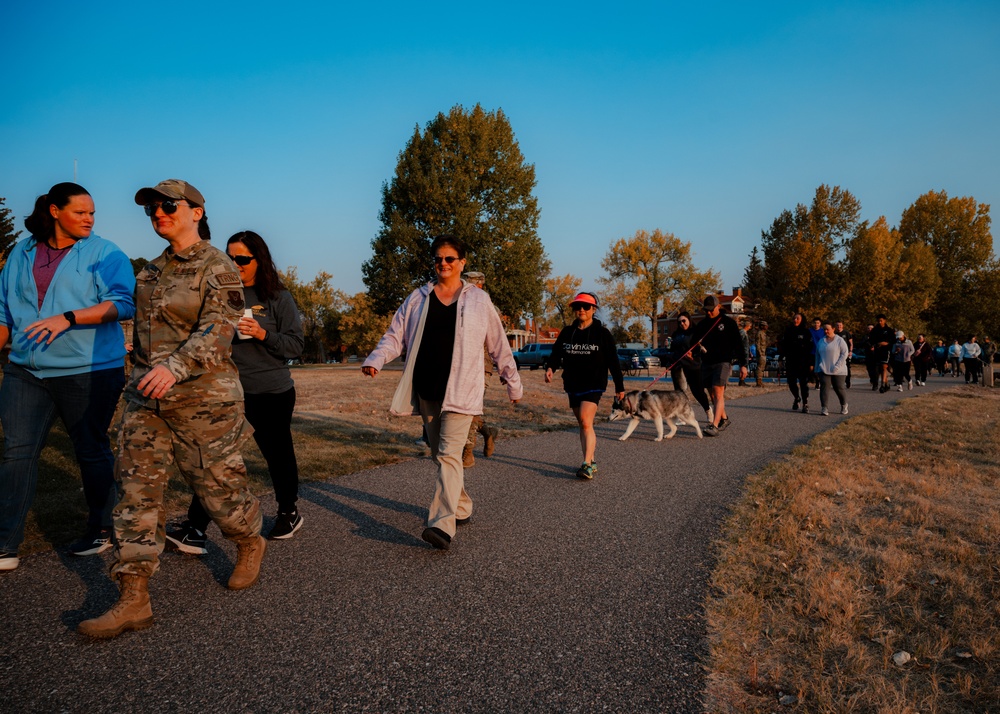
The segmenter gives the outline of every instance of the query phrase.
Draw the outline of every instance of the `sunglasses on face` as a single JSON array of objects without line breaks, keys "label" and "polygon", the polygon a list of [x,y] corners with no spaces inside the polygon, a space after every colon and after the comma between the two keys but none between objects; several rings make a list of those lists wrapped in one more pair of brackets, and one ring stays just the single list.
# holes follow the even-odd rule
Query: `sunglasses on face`
[{"label": "sunglasses on face", "polygon": [[254,256],[238,255],[230,255],[231,260],[238,266],[246,266],[256,259]]},{"label": "sunglasses on face", "polygon": [[439,265],[443,263],[451,264],[460,259],[456,256],[435,256],[433,259],[434,264]]},{"label": "sunglasses on face", "polygon": [[573,311],[588,311],[594,309],[594,305],[580,304],[576,304],[571,306]]},{"label": "sunglasses on face", "polygon": [[154,216],[158,208],[162,208],[164,214],[171,215],[176,212],[180,203],[172,199],[168,199],[159,203],[149,203],[144,206],[144,211],[147,216],[152,217]]}]

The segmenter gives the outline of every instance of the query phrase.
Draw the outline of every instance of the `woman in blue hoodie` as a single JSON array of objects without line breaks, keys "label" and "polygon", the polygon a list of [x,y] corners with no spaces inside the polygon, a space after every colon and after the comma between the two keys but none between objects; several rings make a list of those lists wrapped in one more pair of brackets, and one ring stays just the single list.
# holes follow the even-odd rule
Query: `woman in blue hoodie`
[{"label": "woman in blue hoodie", "polygon": [[38,199],[25,225],[31,235],[14,246],[0,275],[0,344],[12,343],[0,391],[0,420],[4,433],[4,451],[0,467],[0,572],[17,568],[17,551],[23,539],[25,520],[36,490],[39,455],[57,415],[63,421],[77,456],[89,513],[86,534],[69,548],[76,555],[92,555],[111,548],[111,513],[114,503],[113,457],[107,432],[124,384],[124,336],[118,321],[133,318],[135,281],[130,260],[117,246],[91,233],[94,221],[94,202],[85,188],[73,183],[59,183]]}]

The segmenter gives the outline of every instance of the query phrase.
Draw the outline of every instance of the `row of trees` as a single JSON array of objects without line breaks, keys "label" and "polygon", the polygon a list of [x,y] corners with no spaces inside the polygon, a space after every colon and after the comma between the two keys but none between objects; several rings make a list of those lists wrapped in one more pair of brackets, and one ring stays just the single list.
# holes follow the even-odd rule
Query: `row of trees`
[{"label": "row of trees", "polygon": [[973,197],[949,198],[945,191],[931,191],[921,196],[903,212],[898,226],[892,226],[883,215],[872,223],[860,220],[861,204],[848,190],[822,185],[816,189],[811,205],[798,204],[794,210],[784,210],[762,234],[760,249],[753,248],[744,276],[744,291],[756,304],[759,313],[782,324],[793,311],[800,310],[808,315],[842,319],[855,327],[872,322],[873,315],[886,312],[892,324],[911,334],[923,333],[945,337],[961,337],[973,333],[997,335],[1000,324],[996,307],[1000,298],[1000,266],[994,254],[989,204],[977,204]]}]

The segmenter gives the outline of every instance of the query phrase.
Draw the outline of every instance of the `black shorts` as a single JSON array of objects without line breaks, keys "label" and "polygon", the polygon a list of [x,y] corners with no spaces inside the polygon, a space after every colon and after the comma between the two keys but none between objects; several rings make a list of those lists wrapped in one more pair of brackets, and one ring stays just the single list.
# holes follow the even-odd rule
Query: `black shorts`
[{"label": "black shorts", "polygon": [[702,383],[704,387],[725,387],[727,384],[732,371],[732,365],[727,362],[722,363],[708,364],[703,363],[701,367],[701,373]]},{"label": "black shorts", "polygon": [[599,403],[603,393],[594,391],[581,394],[569,394],[569,404],[572,409],[576,409],[584,402],[594,403],[595,405]]}]

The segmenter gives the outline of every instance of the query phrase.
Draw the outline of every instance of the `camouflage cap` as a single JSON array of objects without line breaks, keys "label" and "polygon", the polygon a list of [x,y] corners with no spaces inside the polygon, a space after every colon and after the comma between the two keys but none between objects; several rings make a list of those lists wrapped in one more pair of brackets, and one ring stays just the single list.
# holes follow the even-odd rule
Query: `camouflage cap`
[{"label": "camouflage cap", "polygon": [[485,277],[484,273],[477,271],[468,271],[463,274],[463,278],[464,278],[469,282],[477,284],[481,284],[485,283]]},{"label": "camouflage cap", "polygon": [[195,187],[184,181],[176,179],[167,179],[150,188],[148,187],[140,189],[135,196],[135,204],[144,205],[155,201],[158,196],[162,196],[174,199],[182,199],[201,207],[205,205],[204,197]]}]

